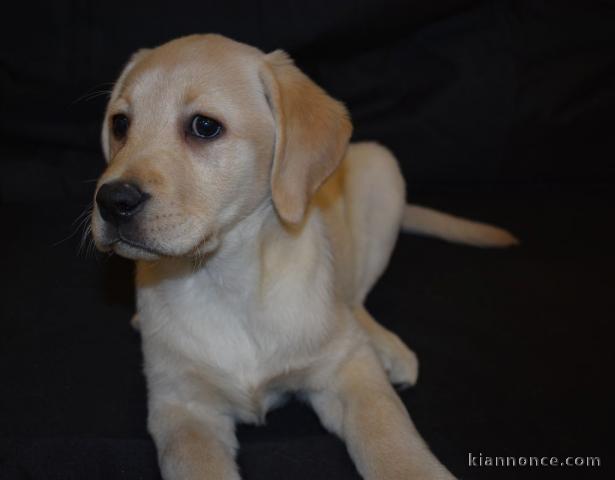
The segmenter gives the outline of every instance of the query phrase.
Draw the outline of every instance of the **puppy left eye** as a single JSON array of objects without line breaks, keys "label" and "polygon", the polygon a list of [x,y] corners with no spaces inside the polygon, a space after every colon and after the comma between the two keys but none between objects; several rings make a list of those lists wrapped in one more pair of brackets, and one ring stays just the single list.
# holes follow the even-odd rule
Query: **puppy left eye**
[{"label": "puppy left eye", "polygon": [[197,115],[192,118],[190,129],[190,133],[200,138],[209,139],[215,138],[221,133],[222,129],[222,125],[215,120],[201,115]]},{"label": "puppy left eye", "polygon": [[129,126],[129,120],[127,116],[123,114],[116,114],[112,116],[111,125],[111,129],[113,134],[116,139],[121,140],[126,136]]}]

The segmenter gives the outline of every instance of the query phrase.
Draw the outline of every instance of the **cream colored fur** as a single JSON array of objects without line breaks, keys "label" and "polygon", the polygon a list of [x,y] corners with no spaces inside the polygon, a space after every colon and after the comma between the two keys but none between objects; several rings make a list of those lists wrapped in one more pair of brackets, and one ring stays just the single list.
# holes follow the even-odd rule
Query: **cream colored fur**
[{"label": "cream colored fur", "polygon": [[[93,234],[98,247],[137,260],[137,323],[141,332],[148,389],[149,429],[156,443],[164,480],[228,480],[240,478],[234,459],[238,445],[234,432],[235,422],[262,422],[268,409],[281,402],[287,392],[296,392],[312,405],[325,427],[344,439],[360,473],[369,480],[448,479],[453,475],[431,454],[390,383],[415,384],[418,371],[417,357],[395,335],[377,323],[363,307],[366,295],[385,269],[401,226],[447,237],[447,217],[405,205],[405,186],[395,159],[387,149],[375,143],[348,144],[351,129],[346,110],[299,71],[282,51],[268,54],[217,35],[190,36],[135,55],[118,80],[109,103],[102,136],[108,166],[98,185],[117,180],[134,182],[151,196],[129,230],[118,233],[94,211]],[[213,117],[225,125],[221,138],[205,141],[187,136],[186,127],[195,113]],[[463,233],[454,227],[450,239],[480,243],[513,243],[494,229],[463,223]],[[110,118],[119,111],[131,118],[127,138],[117,139],[109,133]],[[437,226],[429,227],[429,216],[435,217]]]}]

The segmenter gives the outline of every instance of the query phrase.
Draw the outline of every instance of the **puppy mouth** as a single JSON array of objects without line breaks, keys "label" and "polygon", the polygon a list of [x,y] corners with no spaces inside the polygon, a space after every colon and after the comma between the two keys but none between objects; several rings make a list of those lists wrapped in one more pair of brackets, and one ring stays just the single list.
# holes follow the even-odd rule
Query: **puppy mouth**
[{"label": "puppy mouth", "polygon": [[157,260],[161,258],[182,257],[188,257],[203,258],[218,246],[218,239],[213,235],[207,235],[196,246],[191,248],[186,251],[179,251],[175,252],[165,251],[147,244],[139,240],[136,240],[117,230],[114,236],[107,241],[101,248],[102,251],[111,251],[123,257],[134,260]]},{"label": "puppy mouth", "polygon": [[121,248],[122,244],[129,247],[157,257],[164,256],[163,253],[153,248],[143,244],[126,238],[120,233],[118,233],[118,238],[109,244],[109,247],[115,251]]},{"label": "puppy mouth", "polygon": [[122,257],[134,260],[157,260],[162,258],[183,257],[193,257],[202,258],[216,248],[218,244],[218,236],[210,231],[203,235],[196,244],[192,243],[195,239],[183,238],[158,239],[148,235],[136,225],[115,225],[108,223],[101,224],[102,228],[95,229],[94,236],[98,249],[103,252],[112,252]]},{"label": "puppy mouth", "polygon": [[[97,244],[99,250],[105,252],[113,252],[125,258],[136,260],[142,259],[147,260],[153,260],[167,255],[159,249],[151,246],[139,239],[131,238],[135,235],[127,235],[127,232],[123,232],[121,228],[114,226],[111,229],[108,225],[100,234]],[[96,241],[97,235],[94,235]]]}]

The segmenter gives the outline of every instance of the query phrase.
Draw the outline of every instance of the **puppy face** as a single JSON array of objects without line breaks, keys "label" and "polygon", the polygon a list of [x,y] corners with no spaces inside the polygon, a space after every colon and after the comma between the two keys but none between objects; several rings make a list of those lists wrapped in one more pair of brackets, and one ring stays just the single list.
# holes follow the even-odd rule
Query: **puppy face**
[{"label": "puppy face", "polygon": [[256,94],[262,88],[257,68],[263,53],[249,47],[215,37],[201,38],[183,38],[154,50],[138,52],[118,80],[108,106],[102,135],[108,166],[98,183],[95,211],[93,217],[93,236],[100,250],[112,249],[129,258],[153,259],[161,255],[178,256],[203,253],[215,247],[224,230],[248,214],[267,198],[269,187],[268,181],[275,135],[274,121],[265,96]]},{"label": "puppy face", "polygon": [[196,256],[212,251],[234,225],[266,202],[273,202],[283,221],[301,221],[310,196],[339,163],[350,134],[350,124],[343,106],[329,97],[297,69],[282,51],[266,55],[256,49],[216,35],[183,37],[152,50],[138,52],[125,68],[114,88],[107,110],[102,132],[103,147],[108,166],[98,183],[91,229],[97,246],[102,251],[112,250],[127,258],[153,260],[163,256]]}]

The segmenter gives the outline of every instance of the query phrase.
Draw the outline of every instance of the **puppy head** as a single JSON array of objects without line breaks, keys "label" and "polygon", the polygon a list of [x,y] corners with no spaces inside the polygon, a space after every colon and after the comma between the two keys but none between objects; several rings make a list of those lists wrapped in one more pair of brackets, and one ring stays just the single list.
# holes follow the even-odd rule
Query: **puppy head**
[{"label": "puppy head", "polygon": [[300,223],[313,193],[338,165],[347,145],[351,128],[345,108],[327,95],[296,68],[281,50],[267,55],[256,49],[216,35],[201,35],[178,39],[155,49],[136,52],[119,77],[108,105],[102,131],[103,149],[108,165],[98,183],[92,225],[93,235],[99,250],[112,250],[128,258],[154,260],[162,256],[186,256],[201,255],[216,248],[226,232],[265,203],[272,202],[282,222]]}]

